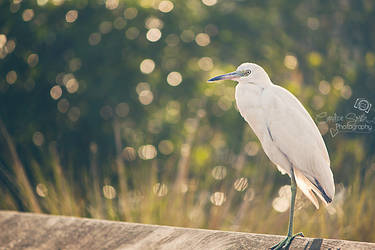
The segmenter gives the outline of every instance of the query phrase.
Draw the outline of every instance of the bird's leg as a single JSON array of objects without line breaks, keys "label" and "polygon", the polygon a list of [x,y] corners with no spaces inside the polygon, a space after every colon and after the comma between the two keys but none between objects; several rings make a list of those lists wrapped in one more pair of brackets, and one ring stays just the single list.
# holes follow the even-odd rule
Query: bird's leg
[{"label": "bird's leg", "polygon": [[289,220],[288,233],[286,238],[284,240],[270,248],[275,250],[278,249],[287,248],[295,237],[300,236],[304,237],[303,233],[298,233],[294,235],[293,234],[293,222],[294,210],[295,200],[297,189],[297,187],[293,169],[293,166],[291,169],[291,194],[292,192],[291,199],[290,213]]}]

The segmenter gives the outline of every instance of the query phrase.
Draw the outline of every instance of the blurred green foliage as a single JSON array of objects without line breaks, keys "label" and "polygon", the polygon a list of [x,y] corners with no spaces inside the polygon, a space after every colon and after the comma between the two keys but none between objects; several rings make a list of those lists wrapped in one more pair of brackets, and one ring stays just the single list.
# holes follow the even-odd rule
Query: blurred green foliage
[{"label": "blurred green foliage", "polygon": [[[374,119],[373,109],[367,114],[352,107],[358,97],[375,104],[375,4],[372,0],[318,1],[294,1],[195,0],[177,1],[145,0],[0,0],[0,208],[161,224],[285,234],[288,217],[285,188],[290,179],[278,173],[264,154],[256,138],[235,108],[233,83],[206,84],[206,80],[217,74],[231,71],[241,63],[249,61],[262,65],[275,83],[287,88],[299,98],[314,118],[324,114],[366,114],[369,120]],[[334,123],[316,119],[326,142],[331,158],[337,193],[333,205],[316,211],[300,193],[297,199],[296,231],[302,231],[309,236],[375,241],[375,201],[374,197],[375,157],[375,133],[331,133]]]}]

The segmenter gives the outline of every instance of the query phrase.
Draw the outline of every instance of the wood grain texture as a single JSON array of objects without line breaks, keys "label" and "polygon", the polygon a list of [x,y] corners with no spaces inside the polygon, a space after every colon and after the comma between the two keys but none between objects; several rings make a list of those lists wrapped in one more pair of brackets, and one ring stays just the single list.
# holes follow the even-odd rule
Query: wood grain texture
[{"label": "wood grain texture", "polygon": [[[59,216],[15,212],[9,211],[0,211],[0,249],[124,249],[198,249],[266,249],[284,238],[282,236],[208,230],[173,227],[110,221]],[[296,238],[289,249],[375,249],[375,243],[369,243],[329,239]]]}]

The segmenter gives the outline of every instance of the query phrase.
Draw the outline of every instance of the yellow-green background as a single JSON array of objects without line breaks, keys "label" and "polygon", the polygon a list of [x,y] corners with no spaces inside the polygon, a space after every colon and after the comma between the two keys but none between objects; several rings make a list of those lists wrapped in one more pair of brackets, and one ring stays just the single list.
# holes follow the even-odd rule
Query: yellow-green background
[{"label": "yellow-green background", "polygon": [[[368,114],[354,108],[355,99],[364,98],[375,105],[375,4],[372,0],[320,1],[303,1],[187,0],[183,1],[133,0],[0,0],[0,208],[5,209],[89,217],[125,221],[275,234],[285,234],[288,220],[287,203],[289,178],[280,174],[264,154],[257,139],[235,109],[233,81],[207,85],[207,79],[221,73],[232,71],[243,62],[255,62],[265,68],[274,82],[288,89],[300,99],[314,119],[325,111],[327,115],[365,114],[371,122],[374,118],[374,106]],[[336,123],[318,120],[329,152],[336,185],[336,196],[331,206],[317,210],[299,192],[295,220],[295,231],[303,231],[307,236],[337,238],[375,242],[375,165],[374,161],[375,133],[342,133],[332,136],[330,130]]]}]

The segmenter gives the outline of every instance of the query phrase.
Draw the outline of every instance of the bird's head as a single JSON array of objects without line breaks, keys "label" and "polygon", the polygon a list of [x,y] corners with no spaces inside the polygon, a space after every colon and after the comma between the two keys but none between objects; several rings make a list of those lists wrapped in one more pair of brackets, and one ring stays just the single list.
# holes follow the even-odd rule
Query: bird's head
[{"label": "bird's head", "polygon": [[222,80],[232,80],[236,81],[240,83],[247,83],[251,84],[262,85],[262,86],[267,85],[271,83],[270,79],[268,75],[262,67],[256,64],[252,63],[243,63],[233,72],[222,75],[217,76],[208,80],[210,82]]}]

